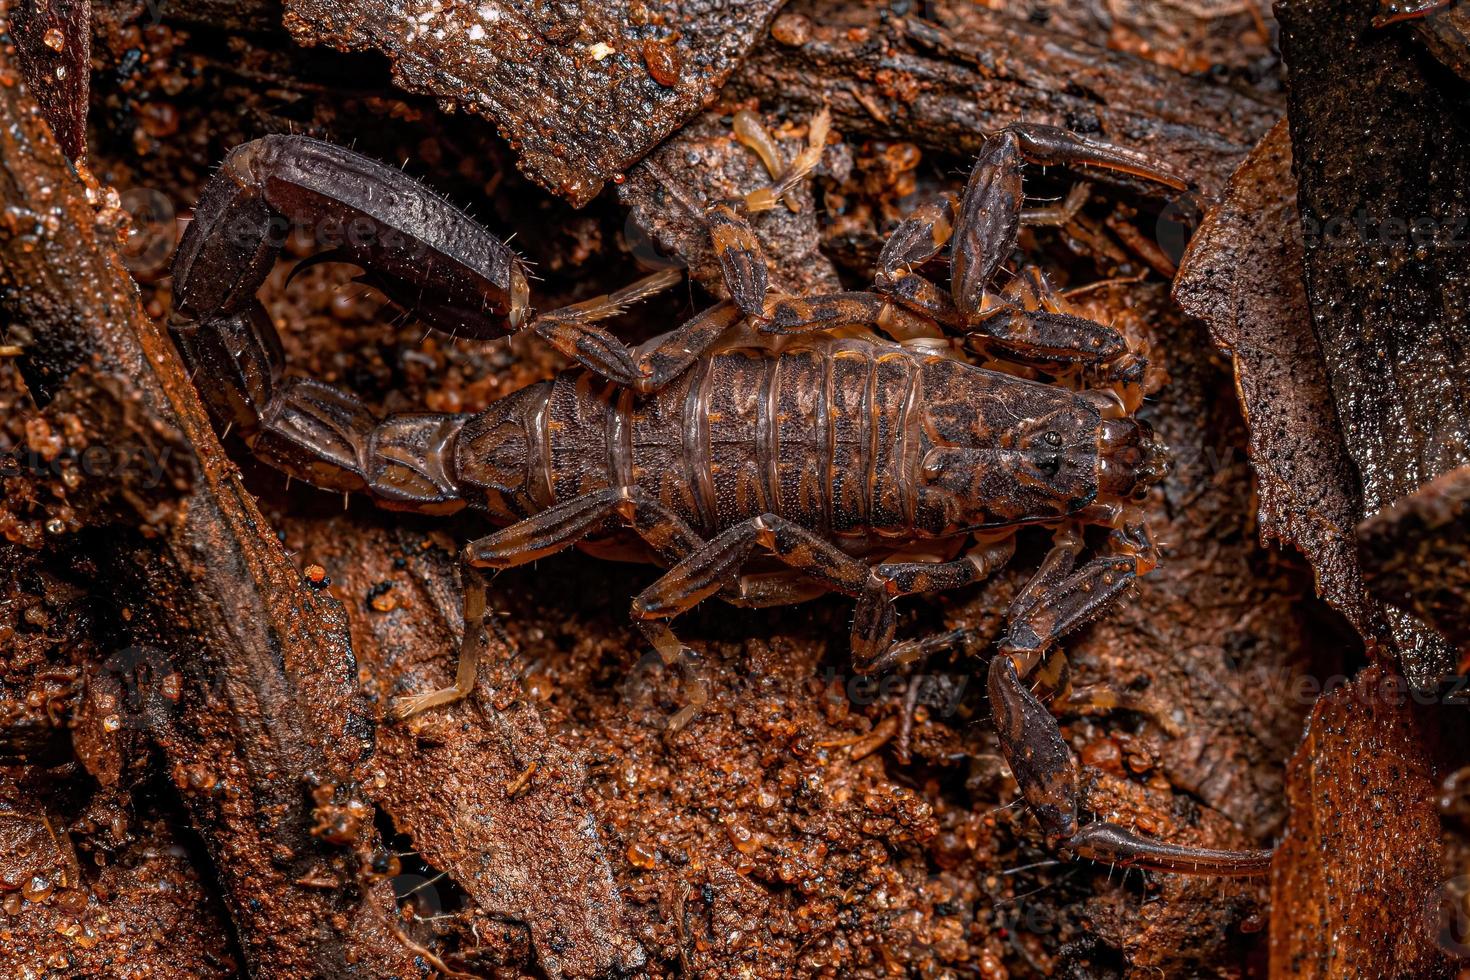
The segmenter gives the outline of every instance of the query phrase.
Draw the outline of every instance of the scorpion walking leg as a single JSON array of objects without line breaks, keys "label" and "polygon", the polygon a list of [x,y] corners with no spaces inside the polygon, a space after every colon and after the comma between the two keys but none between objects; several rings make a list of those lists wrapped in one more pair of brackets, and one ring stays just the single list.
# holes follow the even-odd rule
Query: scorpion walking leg
[{"label": "scorpion walking leg", "polygon": [[831,590],[855,596],[863,591],[870,574],[870,566],[790,520],[768,513],[735,525],[692,552],[641,593],[633,602],[633,616],[640,620],[666,620],[679,615],[710,596],[737,583],[743,564],[757,548],[763,549],[787,565],[819,581]]},{"label": "scorpion walking leg", "polygon": [[956,330],[964,330],[965,319],[948,293],[922,275],[913,271],[934,257],[950,242],[954,229],[956,199],[947,196],[942,200],[921,205],[899,224],[882,248],[874,281],[876,290],[907,308]]},{"label": "scorpion walking leg", "polygon": [[[666,621],[678,616],[706,598],[737,585],[743,564],[757,548],[767,551],[789,567],[807,575],[832,590],[855,596],[861,593],[871,573],[868,565],[791,521],[774,514],[765,514],[730,528],[684,558],[634,599],[631,615],[666,662],[694,656],[677,638]],[[669,721],[672,731],[682,727],[698,711],[698,704],[690,704]]]},{"label": "scorpion walking leg", "polygon": [[[505,570],[556,553],[601,528],[611,519],[619,519],[652,547],[665,561],[674,562],[701,546],[703,540],[676,514],[632,488],[612,488],[568,500],[467,545],[464,552],[466,591],[466,632],[453,686],[400,700],[393,713],[400,720],[431,708],[461,699],[473,690],[479,657],[484,647],[480,633],[470,628],[485,612],[483,569]],[[478,591],[478,599],[470,591],[471,582]]]},{"label": "scorpion walking leg", "polygon": [[856,669],[864,673],[880,672],[909,661],[916,650],[913,644],[894,645],[895,619],[894,600],[902,596],[966,587],[985,579],[1014,556],[1015,542],[1012,536],[997,542],[977,545],[959,559],[946,562],[916,562],[884,563],[873,568],[855,609],[851,641]]},{"label": "scorpion walking leg", "polygon": [[[784,192],[807,175],[821,153],[808,160],[813,151],[808,148],[778,183],[747,196],[747,200],[713,204],[702,213],[730,299],[700,314],[653,343],[652,347],[637,353],[611,336],[562,335],[562,323],[569,320],[584,321],[612,314],[620,308],[619,294],[553,312],[539,319],[535,329],[565,353],[612,381],[649,393],[657,390],[679,375],[744,316],[760,321],[765,319],[769,284],[768,261],[758,237],[744,214],[773,207],[780,194],[771,189],[779,187]],[[645,282],[652,283],[678,273],[671,270],[649,277]]]},{"label": "scorpion walking leg", "polygon": [[561,551],[602,527],[609,519],[616,518],[646,541],[662,559],[671,563],[680,560],[701,546],[704,541],[679,516],[634,488],[620,487],[590,493],[568,500],[469,544],[466,548],[466,560],[474,566],[499,570],[525,564]]},{"label": "scorpion walking leg", "polygon": [[652,348],[635,350],[605,331],[588,326],[592,321],[618,314],[627,303],[672,285],[683,277],[679,270],[663,270],[624,290],[538,316],[530,328],[564,354],[608,380],[646,393],[658,390],[679,375],[744,316],[763,317],[768,287],[767,260],[755,234],[745,219],[725,204],[712,206],[705,215],[731,300],[715,305],[654,342]]},{"label": "scorpion walking leg", "polygon": [[[1008,607],[1007,620],[1012,621],[1032,605],[1041,594],[1067,576],[1073,569],[1082,541],[1076,529],[1069,526],[1056,531],[1053,546],[1037,571]],[[877,673],[914,662],[944,650],[967,647],[980,641],[981,635],[972,627],[959,627],[938,634],[895,643],[870,663],[859,662],[858,670],[867,673]]]},{"label": "scorpion walking leg", "polygon": [[488,589],[484,573],[466,560],[460,564],[463,592],[463,633],[454,682],[450,686],[396,699],[389,714],[393,719],[401,721],[427,710],[462,699],[472,691],[476,682],[479,665],[487,649],[486,622],[488,607],[487,595]]},{"label": "scorpion walking leg", "polygon": [[[1048,647],[1063,634],[1102,612],[1154,561],[1152,545],[1143,527],[1134,525],[1115,531],[1113,546],[1120,553],[1093,560],[1062,580],[1025,590],[1032,600],[1012,621],[1008,637],[990,663],[987,684],[1001,749],[1029,806],[1036,815],[1050,846],[1063,853],[1095,860],[1164,871],[1234,876],[1260,874],[1269,867],[1270,851],[1232,851],[1184,847],[1147,839],[1102,821],[1079,829],[1077,816],[1078,764],[1061,735],[1056,720],[1023,680],[1045,657]],[[1054,568],[1042,570],[1053,577]]]}]

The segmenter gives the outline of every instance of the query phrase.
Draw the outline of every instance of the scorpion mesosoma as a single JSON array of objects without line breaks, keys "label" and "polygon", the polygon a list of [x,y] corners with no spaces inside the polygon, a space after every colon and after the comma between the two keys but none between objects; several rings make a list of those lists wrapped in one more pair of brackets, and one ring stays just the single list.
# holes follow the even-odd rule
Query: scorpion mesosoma
[{"label": "scorpion mesosoma", "polygon": [[[398,719],[465,696],[474,685],[487,605],[484,571],[519,565],[613,533],[668,570],[632,602],[632,618],[666,662],[695,657],[672,633],[669,621],[711,595],[751,607],[794,602],[828,590],[856,598],[850,645],[858,669],[876,670],[909,660],[929,641],[895,643],[895,598],[976,584],[1012,557],[1016,528],[1034,523],[1055,527],[1055,546],[1008,609],[1008,631],[988,667],[988,692],[1002,751],[1051,848],[1062,854],[1166,871],[1227,875],[1260,874],[1271,852],[1208,850],[1149,840],[1105,821],[1078,825],[1078,763],[1032,685],[1057,682],[1057,638],[1105,610],[1158,560],[1133,501],[1163,477],[1168,451],[1133,414],[1144,363],[1116,330],[1075,315],[1039,273],[1019,276],[998,292],[990,287],[1015,241],[1023,211],[1022,162],[1107,168],[1183,190],[1185,183],[1141,154],[1050,127],[1014,124],[984,141],[962,195],[916,209],[884,245],[873,290],[807,298],[776,296],[749,215],[774,207],[819,162],[827,132],[825,112],[812,121],[807,146],[763,188],[702,211],[730,297],[635,351],[596,324],[681,276],[667,271],[597,299],[535,316],[522,260],[485,229],[402,172],[332,144],[297,136],[269,136],[235,148],[205,189],[176,255],[172,333],[217,424],[237,430],[258,457],[323,489],[369,492],[384,507],[439,515],[474,506],[504,527],[464,549],[465,635],[454,686],[398,701]],[[285,378],[281,342],[256,296],[292,222],[335,222],[349,231],[326,257],[355,263],[393,301],[437,329],[484,338],[530,329],[582,366],[504,397],[479,414],[402,413],[379,420],[356,397],[310,379]],[[966,352],[1104,384],[1095,391],[1039,382],[969,363]],[[947,246],[952,288],[946,291],[915,271]],[[1102,555],[1077,565],[1085,525],[1110,529]],[[704,693],[697,684],[674,727],[692,718]]]}]

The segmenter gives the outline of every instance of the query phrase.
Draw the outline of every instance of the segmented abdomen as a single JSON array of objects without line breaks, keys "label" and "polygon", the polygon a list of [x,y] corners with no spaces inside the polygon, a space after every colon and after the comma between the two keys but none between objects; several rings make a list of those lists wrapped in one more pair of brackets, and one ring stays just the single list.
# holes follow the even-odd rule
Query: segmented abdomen
[{"label": "segmented abdomen", "polygon": [[485,505],[512,518],[610,486],[637,486],[708,537],[761,513],[776,512],[822,534],[849,539],[909,536],[913,507],[907,476],[916,447],[910,444],[918,364],[910,354],[897,348],[847,341],[786,349],[780,355],[761,349],[735,349],[705,358],[661,391],[644,397],[576,370],[515,396],[467,425],[459,454],[461,477],[491,489]]}]

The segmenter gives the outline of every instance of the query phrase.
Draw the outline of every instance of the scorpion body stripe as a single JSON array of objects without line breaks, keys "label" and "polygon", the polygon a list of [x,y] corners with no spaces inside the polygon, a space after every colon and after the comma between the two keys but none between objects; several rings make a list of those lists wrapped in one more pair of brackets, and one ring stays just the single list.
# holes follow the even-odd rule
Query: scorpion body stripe
[{"label": "scorpion body stripe", "polygon": [[759,416],[757,426],[757,447],[765,498],[776,513],[788,514],[788,501],[783,499],[779,477],[778,464],[780,448],[779,403],[782,381],[782,360],[778,358],[773,361],[765,372],[765,384],[759,402]]},{"label": "scorpion body stripe", "polygon": [[835,402],[833,389],[834,375],[830,352],[824,350],[821,355],[822,375],[821,387],[822,397],[820,412],[823,423],[823,442],[825,453],[821,496],[824,516],[823,529],[826,534],[833,533],[835,526],[831,490],[836,462],[836,434],[833,416]]},{"label": "scorpion body stripe", "polygon": [[690,485],[694,488],[699,527],[707,537],[716,526],[713,487],[708,465],[709,445],[708,397],[710,373],[709,360],[697,362],[690,370],[695,376],[691,379],[685,403],[685,446],[684,459]]},{"label": "scorpion body stripe", "polygon": [[604,418],[608,485],[615,487],[626,487],[632,485],[633,456],[631,416],[633,390],[609,384],[600,396],[604,404]]},{"label": "scorpion body stripe", "polygon": [[869,436],[865,422],[870,409],[869,389],[872,358],[849,343],[842,343],[832,354],[830,387],[833,397],[830,415],[834,431],[832,461],[829,470],[831,477],[829,488],[833,521],[832,533],[836,537],[852,539],[865,536],[867,524],[866,501],[866,486],[868,479]]},{"label": "scorpion body stripe", "polygon": [[913,474],[917,473],[920,455],[920,440],[919,435],[922,418],[921,406],[919,401],[920,371],[915,370],[910,373],[908,386],[904,400],[900,431],[899,472],[904,478],[900,480],[903,521],[905,527],[913,528],[917,515],[916,484]]}]

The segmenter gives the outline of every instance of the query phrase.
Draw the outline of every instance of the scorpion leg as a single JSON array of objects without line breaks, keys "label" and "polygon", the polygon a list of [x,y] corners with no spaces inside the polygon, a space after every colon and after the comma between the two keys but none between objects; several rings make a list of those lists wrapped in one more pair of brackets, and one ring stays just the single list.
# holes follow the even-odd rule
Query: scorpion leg
[{"label": "scorpion leg", "polygon": [[[674,330],[651,342],[652,348],[631,348],[610,334],[600,331],[596,335],[576,330],[563,331],[562,319],[588,315],[586,309],[593,315],[612,315],[601,312],[620,295],[613,295],[588,302],[590,307],[555,312],[538,319],[534,329],[560,351],[606,379],[645,394],[658,390],[677,377],[741,319],[742,312],[733,301],[721,302],[699,313]],[[682,274],[675,270],[666,270],[644,281],[673,277],[676,281]]]},{"label": "scorpion leg", "polygon": [[855,327],[887,329],[892,325],[894,313],[893,304],[888,298],[873,292],[846,292],[806,298],[781,298],[770,305],[767,318],[758,328],[764,333],[790,335],[832,331]]},{"label": "scorpion leg", "polygon": [[1104,821],[1079,828],[1077,815],[1078,763],[1060,733],[1056,719],[1023,681],[1045,658],[1048,648],[1062,635],[1106,610],[1155,561],[1152,543],[1141,525],[1128,525],[1115,532],[1112,544],[1118,553],[1093,560],[1074,573],[1055,582],[1057,566],[1042,571],[1054,581],[1023,592],[1030,600],[1011,621],[1009,634],[989,666],[987,686],[1001,748],[1024,797],[1038,819],[1050,847],[1065,854],[1132,867],[1174,872],[1232,876],[1260,874],[1269,867],[1271,851],[1235,851],[1184,847],[1144,838]]},{"label": "scorpion leg", "polygon": [[962,557],[948,562],[909,562],[883,563],[873,568],[854,613],[851,641],[856,670],[863,673],[880,672],[909,661],[917,650],[914,644],[894,645],[895,617],[894,600],[902,596],[961,588],[982,581],[1011,559],[1015,551],[1015,537],[1007,537],[1001,541],[977,544]]},{"label": "scorpion leg", "polygon": [[398,700],[392,713],[399,721],[428,709],[459,700],[473,691],[480,656],[484,651],[483,630],[472,630],[470,624],[484,617],[485,605],[484,569],[500,570],[525,564],[561,551],[617,518],[649,544],[665,561],[675,562],[704,544],[701,538],[675,513],[633,488],[611,488],[568,500],[467,545],[463,557],[466,585],[466,631],[453,685]]},{"label": "scorpion leg", "polygon": [[672,269],[658,272],[621,291],[538,316],[531,328],[565,355],[612,382],[646,393],[656,391],[675,378],[741,319],[741,315],[763,319],[769,287],[767,259],[753,230],[744,217],[727,204],[717,204],[705,211],[705,218],[731,300],[707,309],[656,341],[651,348],[635,350],[607,332],[586,326],[592,321],[615,315],[629,302],[668,287],[682,278],[682,272]]},{"label": "scorpion leg", "polygon": [[[869,565],[791,521],[774,514],[764,514],[730,528],[685,557],[634,599],[631,615],[665,662],[698,659],[676,637],[667,622],[714,594],[738,586],[742,566],[758,547],[789,566],[834,591],[856,596],[862,592],[870,575]],[[688,722],[700,708],[698,703],[687,706],[670,720],[669,729],[676,730]]]},{"label": "scorpion leg", "polygon": [[672,511],[635,488],[617,487],[582,495],[563,502],[469,544],[466,549],[467,560],[476,567],[501,570],[528,563],[561,551],[599,529],[611,518],[618,518],[649,545],[664,560],[671,563],[679,561],[702,545],[704,540]]},{"label": "scorpion leg", "polygon": [[810,174],[820,161],[830,127],[830,116],[824,108],[814,116],[809,126],[808,144],[786,168],[779,167],[779,150],[752,112],[737,113],[735,123],[736,137],[745,145],[756,151],[773,179],[772,184],[747,194],[737,202],[715,204],[706,210],[705,217],[724,280],[737,306],[748,316],[757,320],[762,319],[769,286],[767,259],[757,237],[745,216],[773,209],[784,198],[791,209],[796,209],[791,191]]},{"label": "scorpion leg", "polygon": [[463,633],[454,682],[450,686],[396,699],[390,711],[390,716],[395,720],[401,721],[427,710],[460,700],[470,694],[476,683],[479,665],[487,649],[486,620],[488,609],[488,588],[483,572],[467,561],[461,561],[461,573],[463,592]]},{"label": "scorpion leg", "polygon": [[746,315],[758,319],[764,317],[766,297],[769,291],[768,260],[756,234],[746,218],[728,204],[721,203],[710,206],[704,215],[716,257],[721,269],[722,277],[736,306]]},{"label": "scorpion leg", "polygon": [[1111,327],[1069,314],[1007,306],[997,308],[971,324],[967,331],[966,346],[978,352],[997,354],[1012,362],[1042,367],[1060,365],[1104,366],[1112,364],[1129,355],[1130,349],[1123,335]]},{"label": "scorpion leg", "polygon": [[652,342],[651,349],[641,350],[638,359],[639,376],[633,386],[641,393],[646,394],[660,389],[680,375],[741,319],[741,311],[733,301],[724,301],[698,314],[673,331]]},{"label": "scorpion leg", "polygon": [[945,335],[930,319],[915,314],[892,298],[875,292],[844,292],[804,298],[782,298],[770,303],[766,320],[758,324],[758,332],[777,335],[793,335],[821,333],[837,336],[880,331],[897,342],[946,340]]},{"label": "scorpion leg", "polygon": [[772,209],[784,198],[793,211],[795,199],[791,192],[820,162],[830,127],[830,115],[823,109],[814,116],[809,127],[808,144],[787,167],[780,166],[779,153],[774,141],[751,112],[745,111],[736,114],[735,129],[738,140],[758,153],[773,180],[772,184],[748,193],[741,199],[715,204],[705,210],[704,218],[724,281],[736,306],[747,316],[758,321],[764,318],[769,285],[768,261],[757,237],[746,216]]},{"label": "scorpion leg", "polygon": [[[1053,546],[1029,581],[1012,600],[1006,615],[1007,621],[1014,621],[1044,593],[1071,573],[1083,541],[1075,528],[1066,525],[1055,533]],[[982,639],[973,627],[958,627],[943,633],[895,643],[877,660],[860,668],[865,672],[875,673],[919,660],[942,650],[971,647]]]},{"label": "scorpion leg", "polygon": [[731,527],[682,559],[634,599],[634,618],[641,620],[671,619],[716,593],[737,584],[742,566],[758,547],[788,566],[807,575],[834,591],[854,596],[861,595],[871,572],[868,565],[794,522],[769,512]]},{"label": "scorpion leg", "polygon": [[948,293],[914,270],[930,260],[948,244],[952,237],[956,200],[947,196],[941,200],[924,204],[914,209],[895,229],[882,248],[874,281],[874,289],[910,310],[957,330],[964,329],[965,319]]}]

